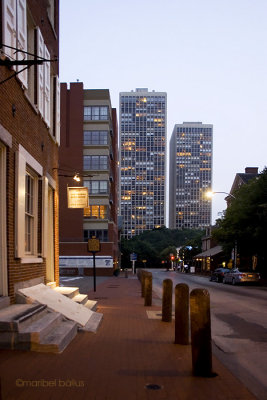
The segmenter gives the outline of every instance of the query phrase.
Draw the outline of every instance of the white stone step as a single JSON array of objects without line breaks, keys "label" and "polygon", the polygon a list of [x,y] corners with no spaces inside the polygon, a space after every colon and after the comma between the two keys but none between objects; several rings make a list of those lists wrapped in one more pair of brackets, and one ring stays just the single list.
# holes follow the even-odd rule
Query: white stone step
[{"label": "white stone step", "polygon": [[28,341],[37,343],[44,339],[47,334],[56,326],[61,322],[63,318],[61,314],[53,311],[47,310],[45,314],[42,314],[38,320],[36,320],[29,325],[19,330],[19,335],[18,337],[19,341],[26,342]]},{"label": "white stone step", "polygon": [[19,331],[19,328],[29,324],[36,319],[39,318],[38,314],[46,309],[46,305],[41,304],[37,303],[31,304],[14,304],[0,310],[0,331]]},{"label": "white stone step", "polygon": [[53,329],[50,332],[45,338],[38,343],[31,343],[31,351],[44,352],[51,352],[58,353],[62,352],[73,339],[77,333],[77,325],[75,322],[68,320],[64,320]]},{"label": "white stone step", "polygon": [[98,302],[93,300],[87,300],[87,301],[84,305],[84,306],[93,311],[96,311],[97,310],[97,306]]},{"label": "white stone step", "polygon": [[83,305],[79,304],[67,297],[56,291],[49,288],[42,284],[41,284],[27,288],[20,289],[19,292],[20,292],[31,299],[47,305],[51,309],[55,311],[59,312],[69,319],[75,321],[81,326],[85,326],[95,312]]},{"label": "white stone step", "polygon": [[45,285],[53,289],[56,287],[56,282],[49,282]]},{"label": "white stone step", "polygon": [[72,298],[72,300],[80,304],[81,304],[85,305],[88,299],[88,296],[84,294],[80,294],[80,293],[78,294]]},{"label": "white stone step", "polygon": [[58,286],[54,288],[53,289],[53,290],[67,297],[72,299],[73,298],[79,294],[79,288],[77,287],[62,287]]}]

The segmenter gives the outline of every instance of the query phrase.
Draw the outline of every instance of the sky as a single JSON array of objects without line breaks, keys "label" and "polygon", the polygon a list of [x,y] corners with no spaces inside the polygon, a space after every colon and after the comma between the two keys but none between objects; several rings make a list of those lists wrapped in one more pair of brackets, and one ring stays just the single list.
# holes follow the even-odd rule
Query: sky
[{"label": "sky", "polygon": [[[119,93],[143,87],[153,90],[167,92],[167,138],[169,142],[174,126],[185,121],[200,121],[207,124],[213,124],[213,190],[229,193],[236,173],[244,172],[246,167],[258,167],[261,172],[267,164],[267,0],[75,0],[60,0],[60,81],[69,83],[79,81],[84,83],[84,89],[110,89],[112,105],[119,111]],[[225,194],[215,194],[212,201],[212,223],[218,218],[226,207]]]}]

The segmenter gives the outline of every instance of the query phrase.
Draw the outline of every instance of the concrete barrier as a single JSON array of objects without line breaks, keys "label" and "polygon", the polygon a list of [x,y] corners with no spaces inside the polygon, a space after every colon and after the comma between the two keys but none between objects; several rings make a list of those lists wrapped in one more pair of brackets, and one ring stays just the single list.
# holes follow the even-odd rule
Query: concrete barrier
[{"label": "concrete barrier", "polygon": [[173,287],[173,283],[171,279],[166,279],[163,281],[163,285],[162,304],[162,321],[165,322],[171,322],[172,320],[172,299]]},{"label": "concrete barrier", "polygon": [[144,299],[145,297],[144,304],[146,306],[151,306],[152,304],[152,273],[148,272],[146,272],[144,279]]},{"label": "concrete barrier", "polygon": [[192,368],[193,371],[193,375],[206,377],[217,376],[212,371],[212,358],[211,335],[210,303],[210,299],[209,292],[205,289],[193,289],[190,294],[190,311],[191,333]]}]

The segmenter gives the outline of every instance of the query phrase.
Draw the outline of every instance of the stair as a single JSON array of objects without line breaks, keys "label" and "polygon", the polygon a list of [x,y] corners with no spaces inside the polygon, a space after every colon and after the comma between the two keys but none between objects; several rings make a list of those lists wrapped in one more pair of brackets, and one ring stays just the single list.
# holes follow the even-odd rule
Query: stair
[{"label": "stair", "polygon": [[57,287],[54,287],[53,290],[67,297],[72,299],[74,301],[79,304],[82,304],[89,309],[93,311],[97,311],[97,301],[89,300],[87,295],[79,293],[79,288],[75,287],[66,287],[61,286]]},{"label": "stair", "polygon": [[45,305],[36,303],[30,304],[16,304],[0,309],[0,348],[37,351],[42,352],[52,352],[57,353],[62,352],[65,348],[75,336],[77,332],[77,323],[68,320],[59,313],[52,311]]},{"label": "stair", "polygon": [[10,298],[6,296],[1,296],[0,299],[0,309],[7,307],[10,305]]}]

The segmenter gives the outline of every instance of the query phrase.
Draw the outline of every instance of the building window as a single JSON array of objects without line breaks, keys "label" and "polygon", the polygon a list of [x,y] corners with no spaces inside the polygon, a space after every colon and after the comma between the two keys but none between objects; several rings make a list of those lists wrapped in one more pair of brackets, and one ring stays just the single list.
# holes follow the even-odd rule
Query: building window
[{"label": "building window", "polygon": [[84,145],[107,145],[108,143],[108,132],[106,131],[84,131]]},{"label": "building window", "polygon": [[36,189],[37,179],[30,173],[26,172],[25,181],[25,254],[31,254],[31,255],[35,253],[35,244],[37,236],[36,229],[35,230],[36,222],[37,198],[37,194]]},{"label": "building window", "polygon": [[108,106],[84,106],[84,119],[85,121],[96,120],[108,120]]},{"label": "building window", "polygon": [[106,230],[84,230],[84,241],[87,242],[89,238],[95,237],[101,241],[102,242],[107,242],[108,240],[108,231]]},{"label": "building window", "polygon": [[108,182],[106,181],[84,181],[84,186],[89,188],[89,194],[107,194],[108,192]]},{"label": "building window", "polygon": [[108,157],[106,156],[99,156],[88,155],[84,156],[84,170],[107,170],[108,168]]},{"label": "building window", "polygon": [[86,217],[92,219],[107,219],[107,215],[108,207],[105,205],[90,205],[89,207],[85,208],[84,209],[84,217]]}]

